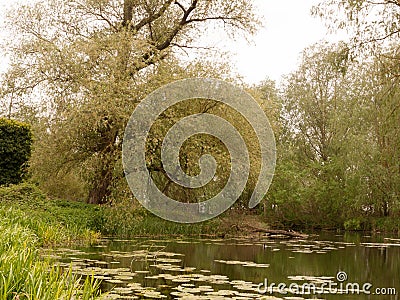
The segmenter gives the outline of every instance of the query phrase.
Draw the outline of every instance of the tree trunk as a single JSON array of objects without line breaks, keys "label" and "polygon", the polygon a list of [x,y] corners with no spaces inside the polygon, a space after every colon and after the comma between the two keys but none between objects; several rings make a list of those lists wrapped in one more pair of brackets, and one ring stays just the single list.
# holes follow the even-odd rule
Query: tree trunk
[{"label": "tree trunk", "polygon": [[121,24],[125,27],[126,27],[132,22],[133,14],[133,10],[134,4],[132,0],[125,0],[124,3],[124,9],[123,24]]},{"label": "tree trunk", "polygon": [[102,169],[93,181],[89,194],[88,199],[88,203],[93,204],[104,204],[108,202],[108,198],[111,193],[111,186],[113,178],[113,174],[114,164],[112,163],[106,163],[109,161],[105,160],[106,161],[102,161]]},{"label": "tree trunk", "polygon": [[116,162],[118,157],[118,146],[116,142],[118,134],[118,126],[113,121],[111,117],[103,116],[96,131],[101,135],[97,143],[97,150],[96,148],[98,166],[93,173],[93,178],[90,182],[90,188],[87,202],[93,204],[103,204],[108,202],[108,199],[111,194],[111,190]]}]

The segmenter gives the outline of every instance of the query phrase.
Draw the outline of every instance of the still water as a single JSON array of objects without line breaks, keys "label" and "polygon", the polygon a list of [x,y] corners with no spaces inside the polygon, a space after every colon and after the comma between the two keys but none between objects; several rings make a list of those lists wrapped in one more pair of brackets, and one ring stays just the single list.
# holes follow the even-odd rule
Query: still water
[{"label": "still water", "polygon": [[102,299],[329,299],[379,299],[398,300],[400,292],[400,239],[381,236],[364,236],[360,234],[349,233],[338,235],[322,233],[305,239],[269,239],[265,237],[228,239],[190,239],[172,238],[151,239],[141,238],[130,240],[104,239],[99,244],[89,248],[67,249],[59,249],[48,255],[56,258],[62,266],[72,266],[75,273],[84,275],[93,274],[102,281],[101,286],[103,291],[108,292]]}]

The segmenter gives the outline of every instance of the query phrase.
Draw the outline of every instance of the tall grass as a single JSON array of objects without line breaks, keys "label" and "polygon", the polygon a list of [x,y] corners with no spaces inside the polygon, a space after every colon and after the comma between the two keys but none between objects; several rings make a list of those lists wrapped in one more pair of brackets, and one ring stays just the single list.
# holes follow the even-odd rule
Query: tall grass
[{"label": "tall grass", "polygon": [[111,207],[109,207],[103,211],[103,215],[104,221],[102,229],[102,234],[123,237],[146,236],[169,235],[184,235],[189,236],[206,234],[209,235],[215,235],[221,233],[220,219],[214,219],[204,222],[196,224],[187,224],[177,223],[165,220],[158,217],[149,212],[141,206],[135,205],[129,201],[122,201]]},{"label": "tall grass", "polygon": [[53,266],[50,261],[40,259],[39,254],[40,239],[33,229],[26,226],[28,221],[24,212],[12,209],[0,209],[2,216],[0,220],[0,299],[36,299],[40,300],[69,299],[80,299],[94,299],[98,294],[98,288],[97,283],[93,282],[88,277],[82,284],[80,278],[72,275],[70,271],[63,272],[60,268]]},{"label": "tall grass", "polygon": [[[92,242],[98,235],[93,231],[83,226],[64,223],[61,218],[53,216],[39,191],[32,191],[33,187],[23,185],[0,189],[0,299],[20,300],[25,299],[33,300],[78,299],[94,299],[99,293],[98,283],[89,277],[84,280],[72,274],[70,270],[64,270],[53,265],[51,261],[42,259],[39,254],[40,247],[47,245],[70,243],[79,241]],[[27,195],[22,195],[28,190]]]}]

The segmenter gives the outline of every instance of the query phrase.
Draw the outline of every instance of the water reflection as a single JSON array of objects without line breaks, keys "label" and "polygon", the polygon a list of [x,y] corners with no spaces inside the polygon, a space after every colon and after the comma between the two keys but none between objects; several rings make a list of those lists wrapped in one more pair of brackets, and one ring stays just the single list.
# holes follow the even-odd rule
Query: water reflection
[{"label": "water reflection", "polygon": [[77,274],[94,274],[103,281],[102,288],[111,292],[108,299],[165,298],[200,299],[254,299],[258,298],[271,299],[384,299],[399,300],[399,295],[332,295],[328,294],[302,295],[291,294],[288,289],[284,290],[288,294],[281,294],[277,287],[263,295],[257,288],[264,282],[289,285],[295,283],[299,285],[306,283],[324,287],[329,283],[339,283],[336,276],[339,271],[346,272],[347,278],[344,283],[372,284],[371,293],[377,288],[395,288],[400,293],[400,240],[377,236],[371,237],[347,233],[343,235],[322,234],[318,236],[313,236],[306,240],[273,240],[264,238],[254,239],[183,239],[179,240],[163,239],[105,240],[95,247],[75,249],[60,249],[51,254],[64,264],[73,263],[73,268]]}]

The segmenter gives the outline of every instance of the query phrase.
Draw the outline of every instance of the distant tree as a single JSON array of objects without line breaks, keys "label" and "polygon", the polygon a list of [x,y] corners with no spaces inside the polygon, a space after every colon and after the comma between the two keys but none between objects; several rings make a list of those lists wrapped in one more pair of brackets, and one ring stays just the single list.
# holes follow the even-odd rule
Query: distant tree
[{"label": "distant tree", "polygon": [[342,44],[337,46],[326,44],[319,45],[317,44],[305,50],[303,56],[303,60],[298,70],[289,75],[284,90],[284,115],[289,126],[304,149],[304,154],[312,161],[323,164],[329,162],[331,158],[339,153],[342,141],[346,136],[350,124],[341,123],[339,119],[344,119],[349,112],[347,107],[350,103],[346,103],[346,85],[349,81],[346,75],[348,66],[348,48]]},{"label": "distant tree", "polygon": [[356,174],[359,181],[359,204],[368,207],[374,207],[374,213],[379,216],[394,216],[400,211],[400,128],[399,124],[400,116],[400,106],[399,102],[400,92],[400,78],[392,75],[395,73],[400,74],[400,69],[397,62],[388,57],[376,56],[372,62],[363,65],[363,69],[355,82],[359,87],[359,108],[355,113],[360,121],[359,141],[353,160],[357,170]]},{"label": "distant tree", "polygon": [[282,92],[281,129],[277,139],[278,151],[277,169],[271,189],[270,197],[271,201],[268,209],[277,220],[288,226],[320,226],[335,227],[341,224],[343,208],[346,204],[346,169],[348,146],[352,124],[352,110],[357,99],[351,98],[351,77],[348,69],[350,65],[348,58],[348,50],[345,45],[330,45],[326,43],[314,45],[304,50],[301,64],[297,70],[288,75],[284,83]]},{"label": "distant tree", "polygon": [[339,29],[347,30],[352,38],[352,43],[358,50],[362,49],[367,50],[367,54],[371,54],[371,50],[378,50],[383,45],[387,45],[393,42],[398,44],[400,36],[400,2],[396,0],[371,1],[367,0],[329,0],[321,2],[312,8],[312,14],[325,20],[326,24],[331,31],[335,31]]},{"label": "distant tree", "polygon": [[323,18],[331,31],[346,29],[352,38],[349,45],[350,53],[353,59],[363,62],[352,74],[353,98],[357,100],[358,109],[353,111],[353,119],[358,121],[353,125],[357,129],[357,133],[353,132],[351,142],[356,150],[352,152],[352,164],[347,166],[352,174],[353,187],[356,192],[355,203],[358,210],[362,206],[375,215],[382,216],[396,215],[399,211],[400,201],[400,187],[399,146],[400,138],[399,119],[400,108],[399,104],[400,68],[399,70],[400,52],[399,42],[400,38],[400,2],[396,0],[371,1],[365,0],[331,0],[322,2],[313,8],[313,15]]}]

